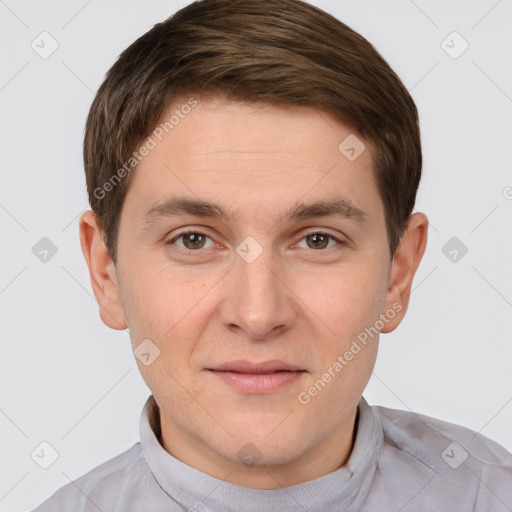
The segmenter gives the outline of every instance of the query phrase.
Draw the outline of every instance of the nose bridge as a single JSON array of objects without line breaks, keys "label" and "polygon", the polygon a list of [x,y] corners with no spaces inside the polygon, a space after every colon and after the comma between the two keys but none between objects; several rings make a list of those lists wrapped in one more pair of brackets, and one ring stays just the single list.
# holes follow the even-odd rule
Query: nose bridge
[{"label": "nose bridge", "polygon": [[247,337],[254,339],[262,339],[268,337],[272,331],[289,328],[295,317],[295,310],[293,306],[289,291],[279,276],[281,268],[285,263],[274,257],[271,247],[263,247],[254,237],[247,237],[236,248],[236,256],[229,289],[229,297],[225,297],[225,302],[223,310],[223,322],[232,328],[236,326],[245,332]]}]

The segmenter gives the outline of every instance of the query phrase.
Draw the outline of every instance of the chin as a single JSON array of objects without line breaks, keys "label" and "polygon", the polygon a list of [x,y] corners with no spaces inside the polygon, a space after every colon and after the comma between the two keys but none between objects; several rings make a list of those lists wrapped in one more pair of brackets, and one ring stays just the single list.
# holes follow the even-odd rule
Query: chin
[{"label": "chin", "polygon": [[217,446],[218,451],[225,457],[236,463],[241,463],[245,465],[248,459],[250,466],[266,466],[281,465],[289,463],[301,455],[307,450],[307,445],[304,436],[294,429],[290,430],[284,429],[278,433],[279,427],[273,431],[267,427],[260,429],[253,427],[244,431],[244,434],[230,440],[229,444],[224,444],[221,446]]}]

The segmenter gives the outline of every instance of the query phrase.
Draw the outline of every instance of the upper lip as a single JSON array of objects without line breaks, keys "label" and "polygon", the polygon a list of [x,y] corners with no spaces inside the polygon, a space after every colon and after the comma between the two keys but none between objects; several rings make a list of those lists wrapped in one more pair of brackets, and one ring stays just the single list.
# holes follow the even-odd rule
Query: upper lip
[{"label": "upper lip", "polygon": [[257,363],[244,360],[235,360],[217,366],[213,368],[208,368],[209,370],[222,371],[227,371],[252,374],[267,374],[274,373],[278,371],[303,371],[303,369],[280,360],[269,360]]}]

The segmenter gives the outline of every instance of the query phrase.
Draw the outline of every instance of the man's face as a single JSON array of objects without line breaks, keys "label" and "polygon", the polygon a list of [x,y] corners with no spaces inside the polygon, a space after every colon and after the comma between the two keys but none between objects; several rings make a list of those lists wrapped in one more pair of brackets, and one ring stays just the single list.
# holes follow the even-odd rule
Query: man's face
[{"label": "man's face", "polygon": [[[117,277],[122,304],[134,349],[144,340],[151,340],[148,361],[160,350],[160,355],[147,366],[138,361],[141,373],[159,405],[165,446],[180,459],[192,447],[205,461],[218,459],[238,464],[248,459],[268,466],[292,463],[333,439],[351,436],[356,406],[372,372],[377,352],[376,321],[392,307],[388,292],[390,266],[383,205],[375,184],[369,145],[354,161],[351,153],[337,148],[353,131],[318,110],[232,103],[221,99],[205,101],[198,98],[198,104],[167,133],[138,165],[123,206],[118,241]],[[181,199],[215,203],[227,216],[203,215],[201,208],[183,213],[165,202]],[[338,213],[299,209],[301,205],[324,204],[339,201]],[[363,345],[361,333],[373,326]],[[186,100],[174,104],[165,119]]]}]

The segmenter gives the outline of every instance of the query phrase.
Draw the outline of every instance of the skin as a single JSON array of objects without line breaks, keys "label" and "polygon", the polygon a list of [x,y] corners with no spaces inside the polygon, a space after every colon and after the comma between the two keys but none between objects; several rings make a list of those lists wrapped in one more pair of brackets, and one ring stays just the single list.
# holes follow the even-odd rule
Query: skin
[{"label": "skin", "polygon": [[[373,326],[381,314],[395,310],[380,332],[391,332],[399,325],[407,309],[412,281],[426,247],[428,220],[423,213],[414,213],[394,257],[390,260],[383,205],[374,181],[371,144],[355,161],[349,161],[337,148],[353,130],[318,109],[234,103],[221,98],[199,99],[198,105],[139,163],[122,208],[116,267],[111,260],[92,211],[85,212],[80,219],[80,241],[103,322],[113,329],[129,328],[133,349],[148,338],[160,349],[160,355],[149,366],[136,362],[161,411],[162,446],[179,460],[217,478],[246,487],[272,489],[294,485],[323,476],[346,464],[353,445],[356,407],[375,365],[379,336],[375,336],[306,404],[299,403],[298,394],[308,390],[367,327]],[[256,362],[277,358],[306,370],[298,379],[273,393],[250,394],[231,387],[207,369],[238,358]],[[144,211],[173,195],[211,201],[239,215],[224,221],[188,215],[142,222]],[[309,203],[342,197],[367,214],[364,221],[332,216],[277,222],[274,217],[299,202]],[[236,253],[237,246],[249,235],[262,247],[262,253],[250,264]],[[207,236],[200,244],[184,236],[176,239],[187,227]],[[255,449],[251,468],[241,463],[240,454]],[[334,236],[320,243],[310,236],[318,233]],[[173,104],[169,113],[187,99]]]}]

